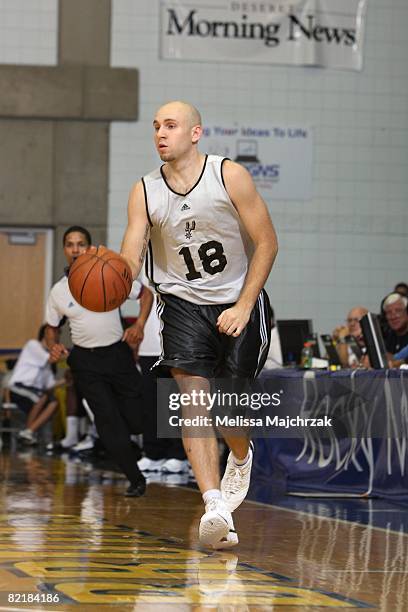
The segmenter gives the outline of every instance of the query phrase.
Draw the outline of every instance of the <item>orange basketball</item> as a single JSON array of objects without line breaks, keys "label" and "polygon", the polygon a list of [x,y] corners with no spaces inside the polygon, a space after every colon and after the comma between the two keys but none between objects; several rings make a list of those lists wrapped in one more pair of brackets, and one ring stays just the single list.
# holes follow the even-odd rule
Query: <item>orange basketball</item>
[{"label": "orange basketball", "polygon": [[78,257],[70,268],[68,280],[69,287],[74,299],[86,309],[96,312],[104,312],[113,310],[121,305],[128,297],[132,287],[132,273],[127,263],[120,255],[108,249],[99,247]]}]

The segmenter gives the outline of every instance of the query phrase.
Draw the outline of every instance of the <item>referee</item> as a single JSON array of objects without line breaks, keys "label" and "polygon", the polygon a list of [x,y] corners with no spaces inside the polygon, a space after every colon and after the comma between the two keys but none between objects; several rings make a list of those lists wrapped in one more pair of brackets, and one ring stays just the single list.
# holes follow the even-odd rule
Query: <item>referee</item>
[{"label": "referee", "polygon": [[[84,308],[74,300],[68,285],[68,273],[69,267],[77,257],[87,251],[91,244],[91,236],[87,229],[79,226],[72,226],[64,232],[63,241],[64,253],[68,263],[66,273],[52,288],[46,305],[46,322],[52,328],[57,329],[64,320],[68,318],[73,346],[67,360],[72,372],[74,382],[80,397],[86,399],[94,415],[96,428],[103,445],[130,481],[125,496],[137,497],[145,494],[146,482],[137,465],[138,456],[132,445],[130,435],[142,432],[141,413],[141,378],[136,368],[128,342],[134,345],[139,343],[143,338],[144,325],[151,309],[152,293],[137,281],[134,282],[129,299],[140,299],[140,313],[136,323],[124,332],[122,327],[119,308],[109,312],[92,312]],[[55,343],[51,350],[51,356],[56,359],[69,353],[64,345]]]}]

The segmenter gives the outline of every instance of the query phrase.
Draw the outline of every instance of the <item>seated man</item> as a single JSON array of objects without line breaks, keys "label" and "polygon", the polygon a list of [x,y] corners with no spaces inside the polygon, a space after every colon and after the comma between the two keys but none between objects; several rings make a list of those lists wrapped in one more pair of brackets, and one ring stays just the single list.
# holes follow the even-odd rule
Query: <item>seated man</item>
[{"label": "seated man", "polygon": [[47,329],[47,325],[42,325],[38,334],[38,340],[34,339],[30,340],[25,344],[14,368],[9,382],[10,400],[27,414],[26,428],[19,432],[18,436],[23,441],[30,444],[36,444],[36,432],[49,420],[58,407],[58,403],[54,396],[53,392],[56,382],[51,366],[56,360],[50,357],[49,348],[53,341],[53,335],[51,339]]},{"label": "seated man", "polygon": [[384,339],[387,352],[391,355],[391,362],[393,366],[397,366],[404,362],[403,352],[401,358],[401,352],[408,344],[408,298],[398,293],[394,292],[386,296],[382,302],[381,309],[384,315],[387,326],[384,335]]},{"label": "seated man", "polygon": [[364,347],[364,340],[360,323],[361,318],[369,312],[365,307],[358,306],[351,309],[347,316],[346,325],[336,327],[332,334],[333,339],[337,343],[336,347],[342,367],[349,368],[349,367],[354,368],[359,365],[359,360],[346,341],[346,336],[353,336],[360,347]]}]

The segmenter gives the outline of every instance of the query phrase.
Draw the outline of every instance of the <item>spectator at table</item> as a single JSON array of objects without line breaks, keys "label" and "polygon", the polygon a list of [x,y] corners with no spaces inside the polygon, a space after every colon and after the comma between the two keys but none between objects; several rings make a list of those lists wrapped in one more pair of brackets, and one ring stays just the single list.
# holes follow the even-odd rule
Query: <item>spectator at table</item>
[{"label": "spectator at table", "polygon": [[387,327],[384,334],[385,347],[388,353],[392,356],[394,361],[393,366],[401,365],[395,361],[404,361],[394,357],[403,349],[408,345],[408,298],[396,292],[392,292],[383,299],[381,306],[381,311],[385,319]]},{"label": "spectator at table", "polygon": [[353,351],[346,341],[347,336],[353,336],[361,348],[365,347],[364,339],[360,323],[361,318],[368,313],[367,307],[357,306],[350,310],[347,316],[346,325],[341,325],[335,328],[332,334],[333,339],[336,343],[336,347],[342,367],[357,367],[359,364],[359,358]]}]

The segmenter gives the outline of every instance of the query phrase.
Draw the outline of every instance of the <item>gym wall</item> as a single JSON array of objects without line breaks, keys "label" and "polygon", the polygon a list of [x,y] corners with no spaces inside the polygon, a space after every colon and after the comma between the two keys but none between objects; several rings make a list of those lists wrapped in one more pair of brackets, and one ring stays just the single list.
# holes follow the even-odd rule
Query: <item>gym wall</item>
[{"label": "gym wall", "polygon": [[114,120],[133,120],[137,119],[138,87],[137,70],[110,69],[110,36],[111,0],[3,0],[0,5],[0,137],[2,144],[0,152],[0,225],[49,227],[55,230],[53,278],[60,278],[65,262],[61,247],[62,234],[68,225],[81,224],[89,228],[96,243],[106,242],[108,194],[109,121]]},{"label": "gym wall", "polygon": [[349,308],[360,303],[377,312],[382,297],[400,280],[405,280],[408,230],[408,36],[408,3],[404,0],[370,0],[368,7],[363,70],[359,72],[314,68],[165,61],[159,60],[159,3],[148,0],[120,0],[113,2],[111,66],[138,67],[140,74],[140,114],[138,123],[111,124],[109,219],[109,245],[115,248],[119,246],[126,220],[126,203],[131,184],[160,163],[152,143],[152,121],[156,108],[168,99],[187,99],[199,108],[205,121],[257,120],[259,125],[292,123],[312,126],[314,130],[313,200],[309,201],[268,201],[279,236],[280,252],[267,286],[277,318],[313,318],[316,331],[327,332],[344,319]]},{"label": "gym wall", "polygon": [[[408,230],[408,182],[406,164],[408,149],[408,62],[408,6],[405,0],[371,0],[368,7],[363,69],[360,73],[316,68],[160,61],[158,46],[159,2],[144,0],[1,0],[0,15],[0,135],[3,144],[0,155],[0,225],[38,225],[55,228],[54,278],[59,276],[63,263],[60,245],[61,231],[70,223],[84,223],[92,229],[95,242],[104,242],[108,227],[108,245],[118,249],[126,222],[126,203],[131,184],[160,163],[153,147],[151,121],[157,106],[168,100],[181,97],[199,106],[205,120],[258,120],[259,124],[275,122],[311,125],[314,130],[313,200],[305,201],[267,201],[279,234],[280,252],[267,287],[278,318],[313,318],[317,331],[330,331],[354,304],[362,304],[375,311],[395,282],[406,279],[406,245]],[[116,108],[105,120],[94,99],[94,119],[86,120],[72,101],[66,100],[71,119],[42,119],[41,108],[48,104],[49,114],[56,112],[46,86],[43,100],[36,100],[39,116],[29,118],[11,95],[28,79],[7,73],[3,64],[17,65],[18,69],[45,68],[73,65],[104,68],[128,68],[132,77],[139,73],[139,86],[123,87],[114,104],[126,103],[126,110]],[[107,83],[103,70],[95,81]],[[26,106],[33,108],[33,100],[26,94]]]}]

